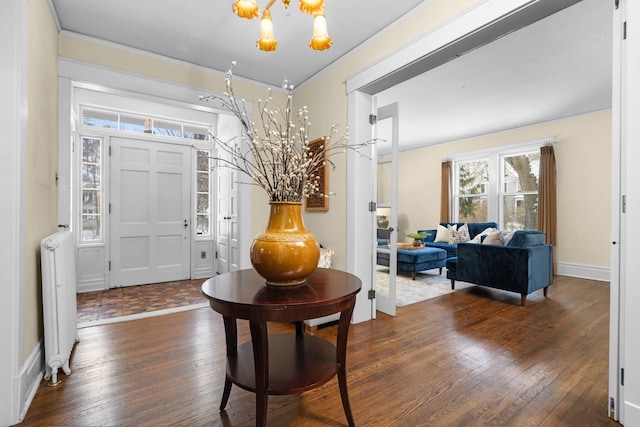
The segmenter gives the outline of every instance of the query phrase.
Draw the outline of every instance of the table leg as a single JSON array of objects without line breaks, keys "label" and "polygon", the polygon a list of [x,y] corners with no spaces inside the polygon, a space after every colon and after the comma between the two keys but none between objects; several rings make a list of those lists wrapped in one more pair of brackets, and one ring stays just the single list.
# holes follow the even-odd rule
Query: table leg
[{"label": "table leg", "polygon": [[[232,356],[235,356],[237,352],[237,322],[235,318],[223,316],[223,320],[225,329],[226,347],[226,351],[227,359]],[[232,384],[226,373],[225,378],[225,382],[223,394],[220,406],[220,411],[224,410],[227,404],[230,394]]]},{"label": "table leg", "polygon": [[347,386],[346,369],[346,357],[348,332],[350,325],[352,314],[354,310],[356,297],[354,296],[350,305],[345,311],[341,312],[338,329],[336,352],[337,350],[338,375],[338,379],[341,398],[346,417],[350,427],[355,427],[355,422],[352,413],[350,405]]},{"label": "table leg", "polygon": [[268,344],[267,326],[266,322],[250,321],[250,329],[252,340],[255,370],[256,394],[256,427],[266,427],[267,414],[268,394],[269,362],[268,353],[269,353]]}]

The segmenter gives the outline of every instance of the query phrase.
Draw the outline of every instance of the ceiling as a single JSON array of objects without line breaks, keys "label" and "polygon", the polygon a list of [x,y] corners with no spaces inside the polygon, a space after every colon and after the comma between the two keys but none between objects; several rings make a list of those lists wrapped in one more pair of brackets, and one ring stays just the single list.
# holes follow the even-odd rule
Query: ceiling
[{"label": "ceiling", "polygon": [[[400,138],[402,151],[605,109],[611,108],[612,18],[612,3],[600,0],[584,0],[576,4],[429,71],[377,94],[378,106],[398,101],[400,110]],[[333,45],[331,49],[319,52],[308,48],[313,19],[299,11],[295,0],[286,11],[279,1],[271,8],[279,48],[274,52],[262,52],[254,46],[259,34],[259,21],[236,18],[231,11],[232,0],[52,0],[61,30],[118,44],[225,72],[235,60],[234,74],[278,88],[285,79],[298,86],[400,18],[423,1],[356,0],[328,2],[326,14]],[[364,21],[367,25],[353,25]],[[257,0],[263,6],[267,1]]]},{"label": "ceiling", "polygon": [[407,150],[525,126],[610,108],[612,91],[612,3],[599,0],[585,0],[418,76],[377,94],[377,105],[381,106],[397,101],[399,105],[401,150]]},{"label": "ceiling", "polygon": [[[386,0],[340,0],[327,2],[325,13],[333,46],[326,51],[314,51],[308,47],[313,28],[313,17],[299,11],[296,0],[286,10],[279,0],[270,8],[278,47],[274,52],[263,52],[256,47],[260,29],[259,19],[248,20],[232,14],[232,0],[51,0],[62,30],[107,41],[218,70],[226,71],[235,60],[234,74],[275,87],[281,87],[285,78],[293,85],[298,86],[420,4],[423,0],[390,1]],[[257,0],[262,9],[268,0]],[[359,22],[367,25],[352,25]]]}]

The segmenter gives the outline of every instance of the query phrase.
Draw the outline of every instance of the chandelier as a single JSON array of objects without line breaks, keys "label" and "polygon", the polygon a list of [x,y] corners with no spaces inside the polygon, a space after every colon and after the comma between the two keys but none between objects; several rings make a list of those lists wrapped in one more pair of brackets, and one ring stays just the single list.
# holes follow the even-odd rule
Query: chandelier
[{"label": "chandelier", "polygon": [[[299,0],[299,9],[304,13],[313,15],[314,19],[313,35],[309,43],[309,47],[315,50],[324,50],[330,48],[332,44],[332,40],[328,35],[326,19],[324,15],[325,5],[325,0]],[[277,47],[277,42],[274,36],[273,24],[271,16],[270,9],[276,0],[270,0],[262,12],[260,38],[256,43],[258,48],[264,51],[274,51]],[[233,12],[239,17],[250,19],[257,18],[260,14],[259,7],[255,0],[235,0],[232,7]],[[282,0],[284,7],[287,8],[292,0]]]}]

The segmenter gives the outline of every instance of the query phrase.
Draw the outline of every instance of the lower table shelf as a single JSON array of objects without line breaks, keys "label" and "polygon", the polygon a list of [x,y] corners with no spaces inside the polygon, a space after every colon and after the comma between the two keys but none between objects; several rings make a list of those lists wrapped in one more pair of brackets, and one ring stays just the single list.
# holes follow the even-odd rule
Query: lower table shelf
[{"label": "lower table shelf", "polygon": [[[330,380],[337,373],[336,348],[332,343],[315,336],[304,334],[287,333],[268,335],[269,363],[268,380],[268,394],[272,395],[287,394],[296,394],[316,387]],[[227,361],[227,376],[233,383],[246,390],[256,392],[255,371],[252,342],[250,341],[238,346],[236,355],[229,357]]]}]

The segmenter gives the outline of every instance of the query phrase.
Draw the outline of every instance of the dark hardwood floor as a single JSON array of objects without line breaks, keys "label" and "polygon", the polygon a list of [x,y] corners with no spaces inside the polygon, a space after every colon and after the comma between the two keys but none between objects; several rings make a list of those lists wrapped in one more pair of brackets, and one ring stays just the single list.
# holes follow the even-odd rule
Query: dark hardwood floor
[{"label": "dark hardwood floor", "polygon": [[[607,283],[557,276],[545,299],[541,291],[529,296],[526,309],[520,306],[520,296],[477,286],[399,309],[395,318],[379,314],[376,320],[352,325],[348,345],[347,368],[350,397],[356,424],[367,426],[620,426],[607,417],[609,287]],[[120,323],[83,328],[71,360],[72,375],[60,375],[63,384],[49,388],[43,381],[21,426],[254,426],[254,395],[234,386],[225,412],[218,411],[224,383],[225,361],[224,329],[221,316],[207,307],[179,313]],[[324,385],[301,395],[269,396],[268,425],[273,426],[346,426],[336,378]],[[318,329],[317,335],[335,340],[337,326]],[[240,343],[249,339],[248,324],[239,321]],[[270,332],[292,329],[289,325],[270,324]]]}]

